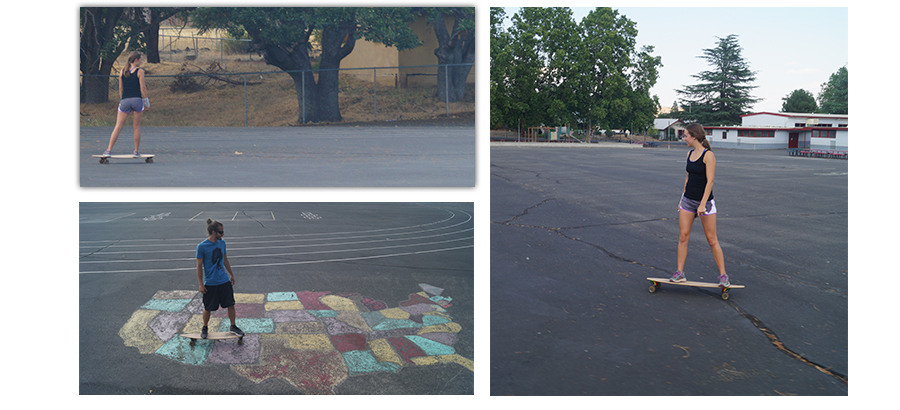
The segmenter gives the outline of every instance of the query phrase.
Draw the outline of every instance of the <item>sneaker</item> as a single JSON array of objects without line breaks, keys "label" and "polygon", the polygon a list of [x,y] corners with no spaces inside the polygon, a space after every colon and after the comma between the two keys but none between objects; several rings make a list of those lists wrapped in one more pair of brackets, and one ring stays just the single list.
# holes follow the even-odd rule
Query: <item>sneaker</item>
[{"label": "sneaker", "polygon": [[112,153],[108,150],[104,152],[103,155],[106,156],[110,156],[111,154]]},{"label": "sneaker", "polygon": [[719,282],[719,286],[722,287],[729,287],[731,286],[728,275],[724,275],[718,276]]},{"label": "sneaker", "polygon": [[236,335],[240,336],[244,336],[245,334],[243,331],[236,326],[235,325],[231,325],[230,330],[230,332]]},{"label": "sneaker", "polygon": [[203,339],[207,339],[208,337],[208,328],[207,326],[203,326],[201,330],[201,338]]},{"label": "sneaker", "polygon": [[672,276],[670,279],[670,282],[685,282],[686,280],[685,276],[684,275],[681,271],[676,271]]},{"label": "sneaker", "polygon": [[139,158],[141,155],[136,149],[133,154],[133,155],[135,158]]}]

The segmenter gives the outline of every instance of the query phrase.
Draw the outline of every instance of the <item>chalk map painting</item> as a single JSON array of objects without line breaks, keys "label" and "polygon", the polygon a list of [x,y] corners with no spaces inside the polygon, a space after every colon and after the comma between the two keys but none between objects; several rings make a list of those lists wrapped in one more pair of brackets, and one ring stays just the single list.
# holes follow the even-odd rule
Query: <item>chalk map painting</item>
[{"label": "chalk map painting", "polygon": [[[235,373],[257,383],[279,377],[307,394],[334,394],[334,388],[353,375],[383,372],[398,372],[404,367],[454,363],[474,372],[474,362],[456,353],[453,347],[461,328],[446,311],[451,305],[451,297],[441,296],[443,289],[420,283],[421,292],[411,294],[396,307],[389,308],[385,303],[362,295],[312,291],[235,294],[237,324],[246,334],[241,345],[236,339],[220,340],[198,340],[192,348],[189,339],[179,336],[183,333],[199,333],[202,326],[202,294],[194,290],[159,291],[133,314],[118,332],[126,346],[136,347],[142,354],[157,354],[188,365],[229,364]],[[210,331],[228,331],[230,323],[224,308],[212,314],[209,324]]]}]

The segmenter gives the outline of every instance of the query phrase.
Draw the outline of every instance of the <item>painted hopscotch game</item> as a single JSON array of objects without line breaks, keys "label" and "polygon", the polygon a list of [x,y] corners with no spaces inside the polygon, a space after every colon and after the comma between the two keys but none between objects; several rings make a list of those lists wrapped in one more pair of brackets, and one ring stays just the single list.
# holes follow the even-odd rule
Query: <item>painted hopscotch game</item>
[{"label": "painted hopscotch game", "polygon": [[[219,340],[197,340],[194,346],[179,334],[200,332],[202,325],[202,295],[196,290],[159,291],[133,314],[118,333],[126,345],[137,348],[141,354],[157,354],[188,365],[227,364],[238,374],[257,383],[279,377],[307,394],[333,394],[334,388],[353,375],[377,372],[397,372],[406,366],[423,366],[439,364],[456,364],[474,372],[474,361],[457,354],[453,347],[461,328],[447,312],[452,298],[441,295],[443,289],[420,283],[423,291],[411,294],[396,307],[389,308],[385,303],[357,294],[338,294],[320,291],[281,292],[252,294],[235,293],[237,324],[246,334],[241,345],[237,339]],[[208,330],[227,332],[230,324],[225,309],[218,309],[210,320]]]}]

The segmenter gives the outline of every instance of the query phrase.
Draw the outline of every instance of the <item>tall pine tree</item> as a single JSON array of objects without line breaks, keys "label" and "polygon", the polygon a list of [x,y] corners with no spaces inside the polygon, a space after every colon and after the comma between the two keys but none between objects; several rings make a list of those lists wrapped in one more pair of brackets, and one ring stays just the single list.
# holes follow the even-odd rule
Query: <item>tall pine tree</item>
[{"label": "tall pine tree", "polygon": [[741,57],[742,47],[738,44],[737,35],[732,34],[724,38],[720,38],[717,47],[703,50],[704,54],[698,57],[704,59],[712,66],[711,70],[701,72],[692,76],[700,82],[694,85],[688,85],[676,92],[684,96],[679,102],[683,109],[689,107],[689,112],[682,118],[692,121],[710,125],[740,125],[741,115],[748,113],[750,107],[761,99],[752,98],[749,92],[757,86],[750,85],[756,78],[755,73],[749,69],[749,63]]}]

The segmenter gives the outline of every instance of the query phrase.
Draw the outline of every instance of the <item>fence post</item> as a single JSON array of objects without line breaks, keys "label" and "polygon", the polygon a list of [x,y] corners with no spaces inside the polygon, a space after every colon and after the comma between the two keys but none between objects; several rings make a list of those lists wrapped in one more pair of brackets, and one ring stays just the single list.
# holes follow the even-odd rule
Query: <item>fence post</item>
[{"label": "fence post", "polygon": [[301,85],[302,92],[301,90],[302,96],[302,104],[301,108],[302,112],[303,124],[307,123],[306,122],[305,107],[305,70],[301,72],[301,76],[302,86]]},{"label": "fence post", "polygon": [[248,116],[248,105],[247,84],[247,75],[243,73],[244,91],[245,119],[245,127],[249,127]]},{"label": "fence post", "polygon": [[373,67],[373,80],[374,102],[374,120],[377,121],[377,69]]},{"label": "fence post", "polygon": [[449,119],[449,70],[450,66],[448,64],[445,68],[445,102],[446,106],[447,116]]}]

